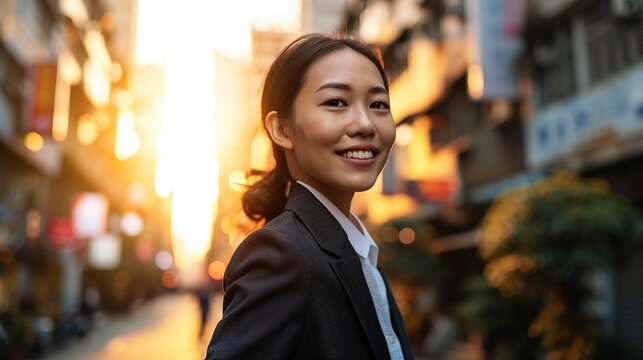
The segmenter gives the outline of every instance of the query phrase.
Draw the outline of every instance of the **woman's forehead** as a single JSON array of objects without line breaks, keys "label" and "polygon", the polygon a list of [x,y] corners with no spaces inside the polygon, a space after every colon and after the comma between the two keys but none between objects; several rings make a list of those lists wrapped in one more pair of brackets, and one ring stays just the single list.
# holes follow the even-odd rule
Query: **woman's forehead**
[{"label": "woman's forehead", "polygon": [[347,82],[362,81],[370,83],[371,86],[383,86],[384,82],[377,66],[368,58],[362,54],[349,48],[342,48],[325,55],[312,64],[308,71],[304,80],[304,86],[312,86],[327,82]]}]

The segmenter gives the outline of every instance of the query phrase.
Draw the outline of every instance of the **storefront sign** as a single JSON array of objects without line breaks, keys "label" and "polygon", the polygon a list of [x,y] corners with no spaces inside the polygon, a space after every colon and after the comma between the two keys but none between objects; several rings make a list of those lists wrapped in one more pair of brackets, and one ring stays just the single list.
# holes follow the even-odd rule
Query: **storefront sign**
[{"label": "storefront sign", "polygon": [[49,217],[48,222],[46,236],[47,244],[54,248],[69,247],[75,247],[79,244],[75,235],[71,217]]},{"label": "storefront sign", "polygon": [[31,67],[29,74],[29,84],[32,89],[28,92],[32,95],[28,99],[24,130],[26,132],[34,132],[45,135],[51,135],[54,109],[54,99],[56,84],[57,67],[56,64],[45,64]]},{"label": "storefront sign", "polygon": [[526,124],[527,160],[530,167],[535,168],[548,165],[553,159],[602,145],[606,141],[617,142],[643,132],[643,67],[639,67],[623,74],[618,79],[580,94],[566,101],[556,103],[541,110]]}]

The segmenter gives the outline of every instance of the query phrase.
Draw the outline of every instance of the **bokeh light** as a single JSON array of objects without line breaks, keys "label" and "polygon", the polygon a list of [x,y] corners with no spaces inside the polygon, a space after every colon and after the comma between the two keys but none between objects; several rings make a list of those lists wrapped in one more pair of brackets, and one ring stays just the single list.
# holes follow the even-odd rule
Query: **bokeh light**
[{"label": "bokeh light", "polygon": [[24,139],[24,143],[25,147],[34,152],[38,152],[39,151],[43,148],[44,144],[44,138],[39,134],[34,132],[30,132],[25,135]]},{"label": "bokeh light", "polygon": [[129,212],[124,213],[121,219],[121,228],[124,233],[129,236],[136,236],[141,234],[144,228],[144,223],[142,218],[137,212],[131,211],[127,211]]},{"label": "bokeh light", "polygon": [[208,273],[211,278],[215,280],[221,280],[223,279],[226,268],[226,266],[223,262],[219,261],[213,261],[208,267]]},{"label": "bokeh light", "polygon": [[398,238],[398,229],[392,226],[388,226],[383,229],[381,233],[382,235],[382,239],[387,242],[391,243],[395,242]]},{"label": "bokeh light", "polygon": [[161,281],[163,285],[164,286],[169,289],[173,289],[177,287],[178,283],[178,278],[176,274],[172,271],[165,271],[161,276]]},{"label": "bokeh light", "polygon": [[173,265],[173,257],[169,252],[165,250],[162,250],[157,253],[155,258],[155,262],[159,269],[163,270],[167,270],[171,268]]},{"label": "bokeh light", "polygon": [[77,137],[80,144],[86,145],[90,145],[95,141],[98,136],[98,128],[95,120],[92,115],[88,114],[84,114],[78,119],[77,130]]},{"label": "bokeh light", "polygon": [[400,230],[399,235],[400,242],[404,244],[409,244],[413,242],[415,240],[416,236],[415,231],[411,228],[407,227]]}]

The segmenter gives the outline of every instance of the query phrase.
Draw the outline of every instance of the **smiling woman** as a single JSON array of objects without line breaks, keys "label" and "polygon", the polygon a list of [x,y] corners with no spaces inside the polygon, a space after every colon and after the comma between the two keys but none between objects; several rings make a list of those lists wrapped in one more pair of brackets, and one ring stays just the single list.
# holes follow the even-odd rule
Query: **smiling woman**
[{"label": "smiling woman", "polygon": [[372,187],[386,161],[395,137],[395,128],[388,104],[388,94],[381,75],[368,58],[349,48],[334,51],[316,62],[295,99],[291,121],[279,119],[279,114],[274,110],[266,116],[266,126],[274,142],[285,150],[289,173],[294,179],[304,182],[319,191],[348,216],[350,205],[354,192],[367,190]]},{"label": "smiling woman", "polygon": [[268,221],[262,228],[249,235],[239,246],[230,260],[224,278],[224,314],[215,330],[207,352],[207,359],[304,359],[317,358],[364,359],[410,359],[412,355],[399,310],[387,284],[377,267],[378,248],[361,222],[350,210],[353,194],[372,187],[386,162],[395,138],[395,127],[389,106],[388,83],[380,60],[363,42],[348,38],[313,34],[301,37],[286,47],[271,66],[265,81],[261,105],[263,124],[271,139],[276,167],[248,189],[243,198],[244,211],[252,219]]}]

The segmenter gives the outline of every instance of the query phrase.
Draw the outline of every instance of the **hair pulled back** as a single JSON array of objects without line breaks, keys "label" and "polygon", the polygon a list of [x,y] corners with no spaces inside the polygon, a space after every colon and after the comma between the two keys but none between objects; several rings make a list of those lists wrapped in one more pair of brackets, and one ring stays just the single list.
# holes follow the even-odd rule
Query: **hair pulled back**
[{"label": "hair pulled back", "polygon": [[[307,72],[315,62],[331,52],[346,48],[351,49],[365,56],[376,66],[381,75],[385,86],[388,91],[388,83],[381,58],[373,52],[369,46],[360,40],[339,35],[309,34],[296,39],[284,48],[272,64],[268,72],[263,86],[261,102],[261,126],[265,130],[265,117],[272,111],[277,111],[279,121],[289,122],[293,120],[292,116],[293,104],[306,79]],[[267,172],[252,170],[247,174],[249,178],[259,175],[261,179],[251,184],[242,197],[243,210],[248,217],[256,221],[264,220],[269,221],[283,212],[287,198],[287,194],[291,180],[286,161],[285,150],[271,140],[273,156],[275,161],[275,168]]]}]

